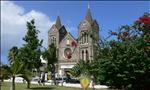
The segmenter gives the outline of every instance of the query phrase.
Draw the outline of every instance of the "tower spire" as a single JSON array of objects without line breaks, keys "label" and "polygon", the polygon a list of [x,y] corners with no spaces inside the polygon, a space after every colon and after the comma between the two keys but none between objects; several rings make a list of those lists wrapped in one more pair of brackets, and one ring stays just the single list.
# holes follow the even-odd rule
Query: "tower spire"
[{"label": "tower spire", "polygon": [[61,28],[61,21],[59,16],[57,16],[56,23],[55,24],[58,29]]},{"label": "tower spire", "polygon": [[88,8],[86,14],[85,19],[90,23],[93,21],[90,9],[90,4],[88,2]]}]

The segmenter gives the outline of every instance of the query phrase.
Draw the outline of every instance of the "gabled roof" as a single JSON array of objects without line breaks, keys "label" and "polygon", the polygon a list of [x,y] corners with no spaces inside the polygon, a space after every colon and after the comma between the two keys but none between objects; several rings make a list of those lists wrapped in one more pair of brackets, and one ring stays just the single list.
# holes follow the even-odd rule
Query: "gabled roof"
[{"label": "gabled roof", "polygon": [[62,42],[69,36],[76,42],[77,42],[75,38],[69,33],[71,32],[67,32],[67,33],[64,38],[59,42],[61,43]]}]

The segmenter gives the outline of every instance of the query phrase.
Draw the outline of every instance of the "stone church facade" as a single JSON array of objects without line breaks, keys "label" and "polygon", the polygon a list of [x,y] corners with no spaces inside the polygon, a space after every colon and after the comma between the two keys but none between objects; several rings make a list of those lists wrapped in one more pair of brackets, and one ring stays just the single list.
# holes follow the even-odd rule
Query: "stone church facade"
[{"label": "stone church facade", "polygon": [[95,45],[99,40],[99,26],[96,20],[92,18],[92,17],[91,13],[90,8],[88,8],[86,14],[85,18],[80,22],[77,29],[78,35],[78,36],[79,37],[75,38],[66,30],[65,26],[61,24],[61,21],[59,15],[57,18],[55,24],[54,23],[50,29],[49,28],[48,35],[48,45],[52,44],[53,43],[55,44],[57,48],[57,52],[58,62],[56,66],[57,68],[56,72],[61,76],[65,74],[65,71],[67,71],[71,68],[80,60],[92,60],[94,56],[95,55],[96,55]]}]

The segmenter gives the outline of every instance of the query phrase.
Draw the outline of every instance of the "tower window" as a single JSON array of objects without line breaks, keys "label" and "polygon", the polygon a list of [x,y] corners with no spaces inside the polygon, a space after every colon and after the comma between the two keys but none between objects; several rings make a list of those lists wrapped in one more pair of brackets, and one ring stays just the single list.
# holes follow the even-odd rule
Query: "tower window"
[{"label": "tower window", "polygon": [[81,44],[89,43],[88,42],[88,35],[84,32],[82,32],[81,37]]},{"label": "tower window", "polygon": [[82,50],[82,60],[84,60],[84,50]]},{"label": "tower window", "polygon": [[54,36],[52,39],[52,43],[54,43]]},{"label": "tower window", "polygon": [[51,45],[52,43],[56,45],[56,37],[52,36],[54,37],[51,37]]},{"label": "tower window", "polygon": [[87,41],[88,44],[88,35],[86,35]]},{"label": "tower window", "polygon": [[86,43],[86,34],[84,34],[84,43]]},{"label": "tower window", "polygon": [[89,54],[87,49],[86,52],[86,60],[89,60]]},{"label": "tower window", "polygon": [[54,39],[54,43],[56,46],[56,36]]},{"label": "tower window", "polygon": [[51,38],[51,43],[52,45],[52,41],[53,41]]},{"label": "tower window", "polygon": [[82,32],[82,36],[81,41],[83,45],[84,42],[84,37]]}]

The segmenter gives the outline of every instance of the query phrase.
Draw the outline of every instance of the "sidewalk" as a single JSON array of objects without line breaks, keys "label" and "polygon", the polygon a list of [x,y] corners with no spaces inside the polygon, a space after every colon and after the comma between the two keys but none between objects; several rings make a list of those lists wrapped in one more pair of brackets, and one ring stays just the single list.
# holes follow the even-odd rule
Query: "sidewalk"
[{"label": "sidewalk", "polygon": [[[81,85],[79,84],[65,83],[64,81],[63,86],[68,87],[82,88],[81,87]],[[104,88],[109,88],[107,86],[103,85],[96,85],[93,87],[97,89]],[[31,84],[37,84],[39,83],[35,81],[31,81]],[[45,85],[52,85],[52,83],[47,83],[46,81]],[[23,83],[23,81],[14,81],[18,83]],[[4,82],[12,82],[9,80],[4,80]],[[62,83],[57,84],[60,86],[62,86]],[[92,88],[92,87],[91,83],[89,87]]]},{"label": "sidewalk", "polygon": [[[79,84],[66,83],[63,83],[63,86],[68,87],[74,87],[81,88],[81,85]],[[93,87],[97,89],[104,88],[109,88],[107,86],[103,85],[96,85]],[[91,83],[89,87],[92,88],[92,87]],[[61,82],[59,85],[61,86]]]}]

